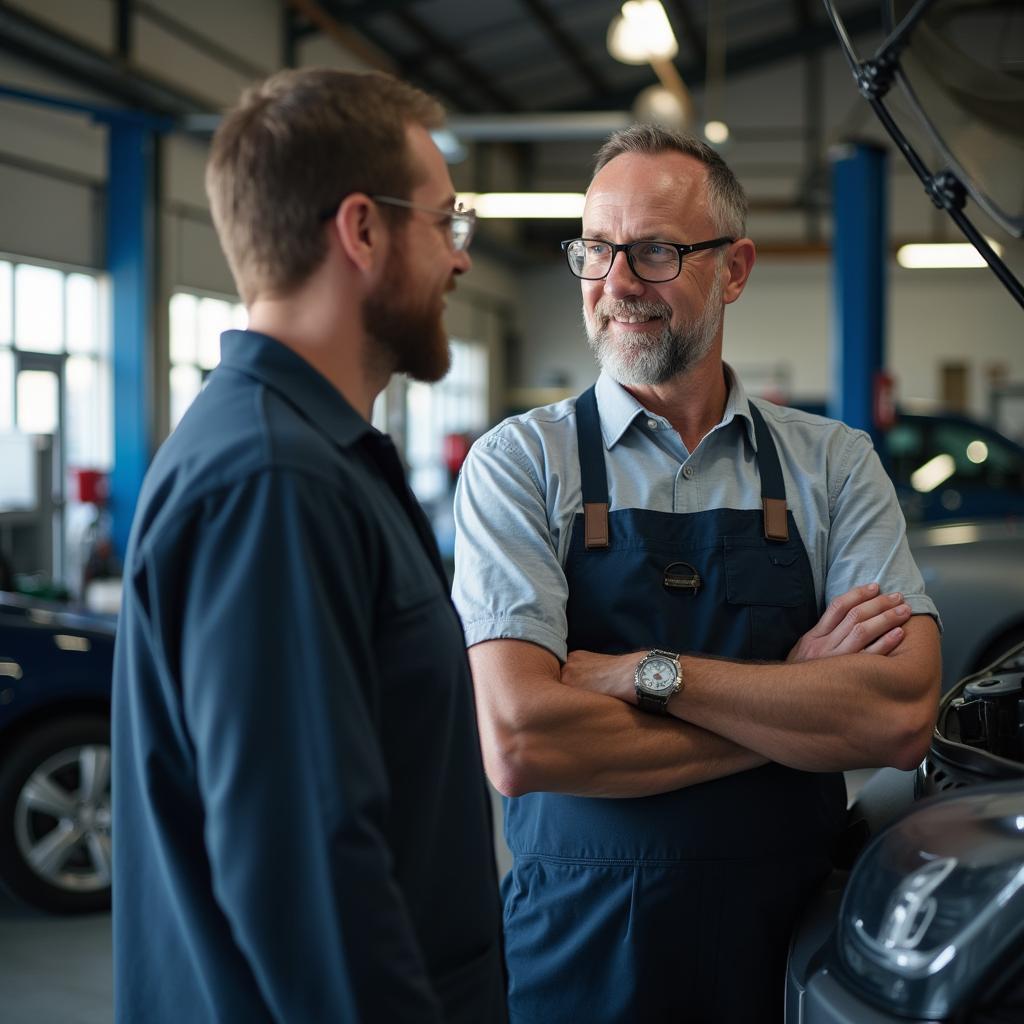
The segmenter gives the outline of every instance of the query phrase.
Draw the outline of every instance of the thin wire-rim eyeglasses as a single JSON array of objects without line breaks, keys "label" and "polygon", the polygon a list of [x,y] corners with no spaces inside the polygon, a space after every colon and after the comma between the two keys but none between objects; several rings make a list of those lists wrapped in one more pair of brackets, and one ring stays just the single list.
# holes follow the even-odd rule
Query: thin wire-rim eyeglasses
[{"label": "thin wire-rim eyeglasses", "polygon": [[[451,209],[430,207],[397,197],[370,193],[369,198],[376,202],[438,215],[446,219],[447,223],[450,243],[453,249],[458,252],[464,252],[468,249],[474,234],[477,218],[475,209],[465,209],[461,203]],[[321,220],[325,222],[334,218],[341,201],[335,207],[322,213]]]},{"label": "thin wire-rim eyeglasses", "polygon": [[[569,268],[575,277],[582,280],[604,280],[611,271],[615,258],[619,252],[624,252],[631,271],[639,280],[649,283],[665,283],[678,277],[683,266],[684,256],[696,252],[716,248],[733,243],[736,239],[729,237],[722,237],[696,243],[685,244],[661,240],[647,239],[621,244],[612,243],[604,239],[583,237],[561,241],[560,246],[566,257]],[[676,251],[677,261],[675,271],[667,276],[653,278],[640,273],[637,269],[634,257],[635,249],[641,246],[666,246]],[[607,246],[610,253],[606,267],[602,273],[586,274],[581,264],[578,270],[574,262],[574,254],[571,247],[584,244],[590,242]]]}]

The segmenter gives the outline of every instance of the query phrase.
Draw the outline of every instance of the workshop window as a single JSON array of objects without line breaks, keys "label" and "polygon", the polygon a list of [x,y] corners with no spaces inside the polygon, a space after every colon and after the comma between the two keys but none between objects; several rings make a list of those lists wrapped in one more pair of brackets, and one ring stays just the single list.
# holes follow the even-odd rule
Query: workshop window
[{"label": "workshop window", "polygon": [[[21,435],[41,435],[50,439],[33,444],[28,484],[37,506],[7,509],[21,517],[9,528],[22,530],[19,540],[37,554],[19,569],[70,581],[74,578],[83,524],[95,517],[95,510],[77,501],[77,490],[69,483],[76,469],[109,471],[113,464],[113,406],[108,281],[103,274],[65,266],[22,261],[16,257],[0,258],[0,434],[10,433],[10,444]],[[46,471],[52,476],[37,489],[36,473]],[[6,507],[0,494],[0,513]]]},{"label": "workshop window", "polygon": [[422,502],[433,501],[447,494],[452,483],[445,459],[445,439],[447,435],[466,435],[472,440],[488,427],[488,360],[485,345],[455,339],[451,343],[451,369],[444,379],[432,385],[416,382],[409,382],[406,399],[407,407],[405,455],[409,467],[411,487]]},{"label": "workshop window", "polygon": [[14,425],[14,357],[10,350],[13,334],[13,268],[11,263],[0,260],[0,433],[12,430]]},{"label": "workshop window", "polygon": [[170,366],[169,385],[171,430],[177,425],[186,410],[201,390],[209,373],[220,362],[220,334],[229,329],[245,329],[248,318],[244,305],[228,298],[188,291],[178,291],[171,297],[169,310],[170,332]]},{"label": "workshop window", "polygon": [[111,371],[105,280],[100,274],[0,259],[0,431],[16,429],[26,433],[52,433],[57,439],[65,466],[109,469],[113,462]]}]

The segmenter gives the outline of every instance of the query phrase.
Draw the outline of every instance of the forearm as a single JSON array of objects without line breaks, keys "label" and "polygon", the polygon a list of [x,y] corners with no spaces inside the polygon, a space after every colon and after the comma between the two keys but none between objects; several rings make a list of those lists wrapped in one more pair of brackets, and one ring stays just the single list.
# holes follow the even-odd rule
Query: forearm
[{"label": "forearm", "polygon": [[659,794],[763,765],[765,758],[700,726],[669,717],[654,717],[611,697],[570,688],[559,681],[557,659],[543,650],[518,641],[492,641],[470,649],[485,767],[494,786],[505,795],[515,796],[536,790],[588,796],[631,797]]},{"label": "forearm", "polygon": [[824,771],[890,765],[908,770],[917,764],[926,751],[934,723],[939,683],[937,631],[931,619],[919,615],[907,628],[908,638],[898,650],[887,656],[860,653],[787,664],[760,664],[682,657],[684,689],[668,703],[672,715],[720,734],[772,760],[805,770]]}]

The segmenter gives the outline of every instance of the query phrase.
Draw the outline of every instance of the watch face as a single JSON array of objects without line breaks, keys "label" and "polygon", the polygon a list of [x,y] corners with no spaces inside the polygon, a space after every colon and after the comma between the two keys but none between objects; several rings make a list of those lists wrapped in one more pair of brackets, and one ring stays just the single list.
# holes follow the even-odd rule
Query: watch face
[{"label": "watch face", "polygon": [[677,679],[677,674],[675,665],[667,659],[659,657],[648,657],[640,668],[639,677],[639,683],[645,689],[655,693],[659,693],[671,690],[675,686]]}]

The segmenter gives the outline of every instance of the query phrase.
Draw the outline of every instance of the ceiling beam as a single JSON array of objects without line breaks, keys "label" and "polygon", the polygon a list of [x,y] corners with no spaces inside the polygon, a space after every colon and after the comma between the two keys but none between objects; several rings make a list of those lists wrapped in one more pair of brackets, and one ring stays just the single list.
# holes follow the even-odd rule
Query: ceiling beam
[{"label": "ceiling beam", "polygon": [[[413,81],[446,101],[452,109],[475,113],[495,105],[505,112],[517,109],[512,100],[490,85],[486,75],[407,8],[422,0],[375,0],[349,5],[336,0],[322,0],[323,13],[337,24],[343,32],[355,34],[348,24],[358,24],[358,34],[380,51],[388,53],[395,74]],[[414,55],[402,55],[393,51],[384,33],[372,24],[373,19],[383,15],[394,17],[423,45]],[[442,81],[425,66],[429,60],[439,56],[444,58],[474,91],[486,97],[489,102],[486,106],[467,97],[464,90],[453,88]],[[297,7],[315,6],[314,0],[287,0]]]},{"label": "ceiling beam", "polygon": [[602,96],[608,93],[610,86],[594,65],[586,56],[581,48],[565,30],[548,6],[545,0],[522,0],[520,1],[541,25],[551,40],[577,71],[591,86],[596,96]]},{"label": "ceiling beam", "polygon": [[[823,71],[820,51],[803,56],[803,117],[805,129],[804,150],[804,168],[796,189],[796,200],[805,208],[805,227],[807,240],[812,243],[820,242],[822,234],[822,227],[818,197],[819,191],[816,187],[825,168],[826,154],[823,142],[824,130]],[[812,0],[794,0],[797,23],[802,31],[813,24],[816,7],[812,11]]]},{"label": "ceiling beam", "polygon": [[394,62],[383,50],[369,42],[364,36],[351,29],[338,19],[336,5],[318,3],[314,0],[286,0],[289,6],[325,35],[369,67],[383,71],[394,71]]},{"label": "ceiling beam", "polygon": [[671,22],[677,22],[681,25],[682,33],[674,23],[673,28],[678,41],[681,35],[688,45],[693,56],[693,66],[702,76],[706,68],[707,56],[705,41],[706,37],[706,30],[702,30],[696,23],[689,0],[669,0],[667,12]]},{"label": "ceiling beam", "polygon": [[[507,113],[520,109],[518,104],[492,83],[488,74],[458,50],[447,40],[438,35],[422,18],[405,9],[399,9],[392,14],[395,18],[422,42],[431,56],[443,58],[458,74],[472,91],[484,96],[497,108]],[[417,60],[415,68],[406,62],[400,65],[404,74],[423,75]]]},{"label": "ceiling beam", "polygon": [[128,62],[68,37],[5,3],[0,2],[0,48],[54,72],[58,75],[101,93],[110,98],[154,114],[176,117],[211,113],[216,107],[215,103],[149,77],[131,66]]},{"label": "ceiling beam", "polygon": [[383,14],[393,13],[407,8],[415,4],[423,2],[423,0],[361,0],[363,2],[347,3],[342,0],[337,0],[329,5],[335,16],[346,23],[360,23]]},{"label": "ceiling beam", "polygon": [[167,14],[160,8],[145,0],[130,0],[136,15],[158,27],[164,32],[226,68],[250,80],[257,81],[265,78],[271,74],[273,69],[262,67],[242,57],[238,53],[219,44],[216,40],[205,34],[196,31],[183,21]]},{"label": "ceiling beam", "polygon": [[[453,109],[477,111],[481,105],[468,102],[462,93],[452,89],[427,70],[420,67],[412,68],[397,55],[388,53],[388,42],[368,23],[374,11],[366,4],[356,8],[344,7],[331,0],[318,4],[311,0],[287,0],[297,9],[305,13],[311,9],[316,9],[315,20],[309,19],[313,32],[321,31],[333,38],[340,45],[351,50],[350,42],[354,38],[377,53],[382,63],[373,65],[402,77],[413,79],[422,87],[446,101]],[[391,10],[419,0],[394,0],[381,6]],[[352,15],[360,22],[358,30],[351,29],[345,22]],[[300,29],[297,38],[301,38],[310,32]]]},{"label": "ceiling beam", "polygon": [[122,60],[127,60],[130,56],[133,46],[133,35],[132,0],[116,0],[115,11],[116,37],[116,46],[115,51]]}]

